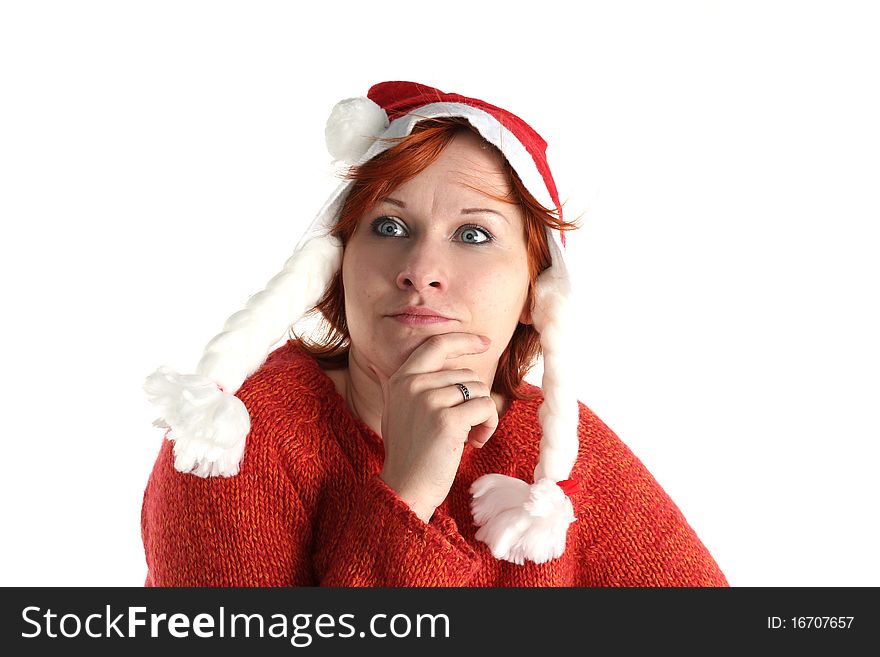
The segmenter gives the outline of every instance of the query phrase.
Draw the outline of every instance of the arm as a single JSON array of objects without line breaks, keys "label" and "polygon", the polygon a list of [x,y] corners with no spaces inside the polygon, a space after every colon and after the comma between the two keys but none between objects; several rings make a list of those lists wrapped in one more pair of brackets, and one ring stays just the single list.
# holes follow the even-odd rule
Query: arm
[{"label": "arm", "polygon": [[203,478],[178,472],[173,467],[172,443],[164,441],[144,495],[141,525],[148,569],[147,586],[281,586],[313,584],[313,578],[309,554],[311,525],[288,478],[277,466],[277,459],[259,446],[259,441],[249,441],[241,471],[237,476]]},{"label": "arm", "polygon": [[146,489],[142,511],[142,534],[148,567],[147,586],[427,586],[465,586],[476,570],[480,561],[458,532],[455,522],[440,509],[426,525],[377,476],[354,488],[352,495],[333,495],[328,518],[321,519],[313,551],[313,525],[287,475],[276,464],[255,465],[260,459],[253,444],[249,446],[240,474],[230,478],[202,478],[173,469],[172,444],[165,440]]},{"label": "arm", "polygon": [[[292,418],[289,409],[265,402],[252,404],[252,428],[239,475],[203,478],[174,471],[172,443],[164,441],[145,493],[142,511],[142,534],[149,571],[146,584],[157,586],[465,586],[479,565],[479,559],[459,534],[455,522],[439,508],[426,524],[377,476],[365,478],[361,471],[382,455],[367,453],[362,437],[353,432],[336,440],[326,438],[326,424],[302,419],[321,416],[309,409]],[[278,427],[278,417],[284,417],[285,426]]]},{"label": "arm", "polygon": [[[473,334],[452,333],[433,336],[413,351],[396,372],[388,375],[369,365],[382,393],[381,444],[372,454],[372,463],[366,466],[358,454],[359,446],[340,436],[336,470],[325,477],[336,499],[323,508],[321,522],[329,526],[326,540],[317,540],[316,561],[322,584],[337,586],[465,586],[479,568],[479,559],[442,508],[459,467],[466,441],[482,445],[498,424],[497,408],[486,386],[471,369],[445,370],[461,355],[485,351],[489,342]],[[475,398],[464,398],[455,381],[466,381]],[[322,451],[327,463],[333,457],[326,448]]]},{"label": "arm", "polygon": [[330,523],[326,544],[317,546],[316,561],[322,586],[429,587],[440,586],[466,586],[479,567],[480,560],[458,531],[455,521],[440,508],[426,524],[377,476],[373,476],[361,485],[350,499],[353,503],[348,514],[338,514],[336,523]]}]

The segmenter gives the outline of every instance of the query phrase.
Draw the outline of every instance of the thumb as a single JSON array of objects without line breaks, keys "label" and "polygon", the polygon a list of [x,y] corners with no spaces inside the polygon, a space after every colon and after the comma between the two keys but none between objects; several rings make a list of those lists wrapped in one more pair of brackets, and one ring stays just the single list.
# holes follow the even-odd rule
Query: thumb
[{"label": "thumb", "polygon": [[494,434],[497,425],[484,423],[474,426],[470,429],[467,441],[472,447],[478,448],[482,448]]}]

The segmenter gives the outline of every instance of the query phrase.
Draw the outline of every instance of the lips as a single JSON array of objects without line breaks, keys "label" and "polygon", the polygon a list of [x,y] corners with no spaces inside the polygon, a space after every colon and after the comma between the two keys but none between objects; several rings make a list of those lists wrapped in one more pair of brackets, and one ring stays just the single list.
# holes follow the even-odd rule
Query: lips
[{"label": "lips", "polygon": [[406,306],[395,311],[389,316],[396,317],[408,317],[416,319],[428,320],[432,318],[436,320],[450,320],[452,319],[435,310],[425,306]]},{"label": "lips", "polygon": [[443,323],[453,321],[452,319],[431,308],[424,306],[407,306],[399,309],[388,316],[398,322],[408,326],[419,326]]}]

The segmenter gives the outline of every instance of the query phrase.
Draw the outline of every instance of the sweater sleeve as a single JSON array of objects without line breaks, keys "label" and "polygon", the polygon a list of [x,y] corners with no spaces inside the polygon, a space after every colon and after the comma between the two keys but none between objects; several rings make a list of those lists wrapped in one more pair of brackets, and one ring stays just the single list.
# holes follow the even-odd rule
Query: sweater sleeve
[{"label": "sweater sleeve", "polygon": [[594,454],[584,478],[588,487],[584,500],[586,504],[580,520],[588,528],[585,533],[586,543],[583,547],[586,586],[663,587],[729,586],[718,565],[676,505],[643,464],[613,432],[587,410],[587,416],[582,416],[581,429],[588,435],[586,440]]},{"label": "sweater sleeve", "polygon": [[455,521],[440,506],[429,523],[425,523],[375,474],[366,481],[354,496],[346,496],[352,501],[349,508],[340,510],[338,514],[340,521],[326,547],[327,560],[321,580],[323,586],[417,587],[466,586],[479,568],[480,559],[460,534]]},{"label": "sweater sleeve", "polygon": [[459,532],[455,521],[440,508],[427,525],[372,472],[380,463],[353,437],[354,451],[342,450],[336,440],[327,436],[316,399],[308,387],[298,387],[295,395],[279,394],[282,385],[273,385],[274,395],[256,395],[266,379],[257,376],[240,389],[251,413],[251,428],[239,474],[234,476],[202,478],[174,470],[173,443],[165,440],[145,491],[142,509],[142,533],[148,568],[147,585],[168,586],[465,586],[479,568],[480,560]]},{"label": "sweater sleeve", "polygon": [[289,480],[279,467],[277,458],[259,441],[250,441],[239,474],[235,476],[202,478],[176,471],[173,466],[173,444],[165,440],[145,490],[142,509],[141,528],[148,569],[146,586],[275,586],[308,585],[314,583],[308,548],[311,537],[311,524]]}]

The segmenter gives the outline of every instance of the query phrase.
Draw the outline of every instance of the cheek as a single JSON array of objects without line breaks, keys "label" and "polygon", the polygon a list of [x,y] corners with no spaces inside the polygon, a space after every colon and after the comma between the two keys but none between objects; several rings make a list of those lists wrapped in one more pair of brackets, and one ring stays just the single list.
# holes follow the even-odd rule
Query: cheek
[{"label": "cheek", "polygon": [[362,343],[374,340],[378,327],[375,321],[376,310],[382,308],[387,304],[388,288],[388,272],[376,264],[376,259],[362,249],[352,249],[344,253],[342,265],[342,277],[345,299],[344,304],[349,333],[352,339]]},{"label": "cheek", "polygon": [[464,286],[470,304],[474,311],[475,315],[494,324],[506,325],[511,323],[515,326],[521,313],[528,292],[528,274],[523,268],[512,267],[484,268],[478,272],[473,272],[471,283]]},{"label": "cheek", "polygon": [[346,304],[361,306],[372,301],[375,291],[375,282],[378,276],[374,266],[368,267],[360,250],[353,249],[344,253],[342,265],[342,273],[343,285],[346,292]]}]

